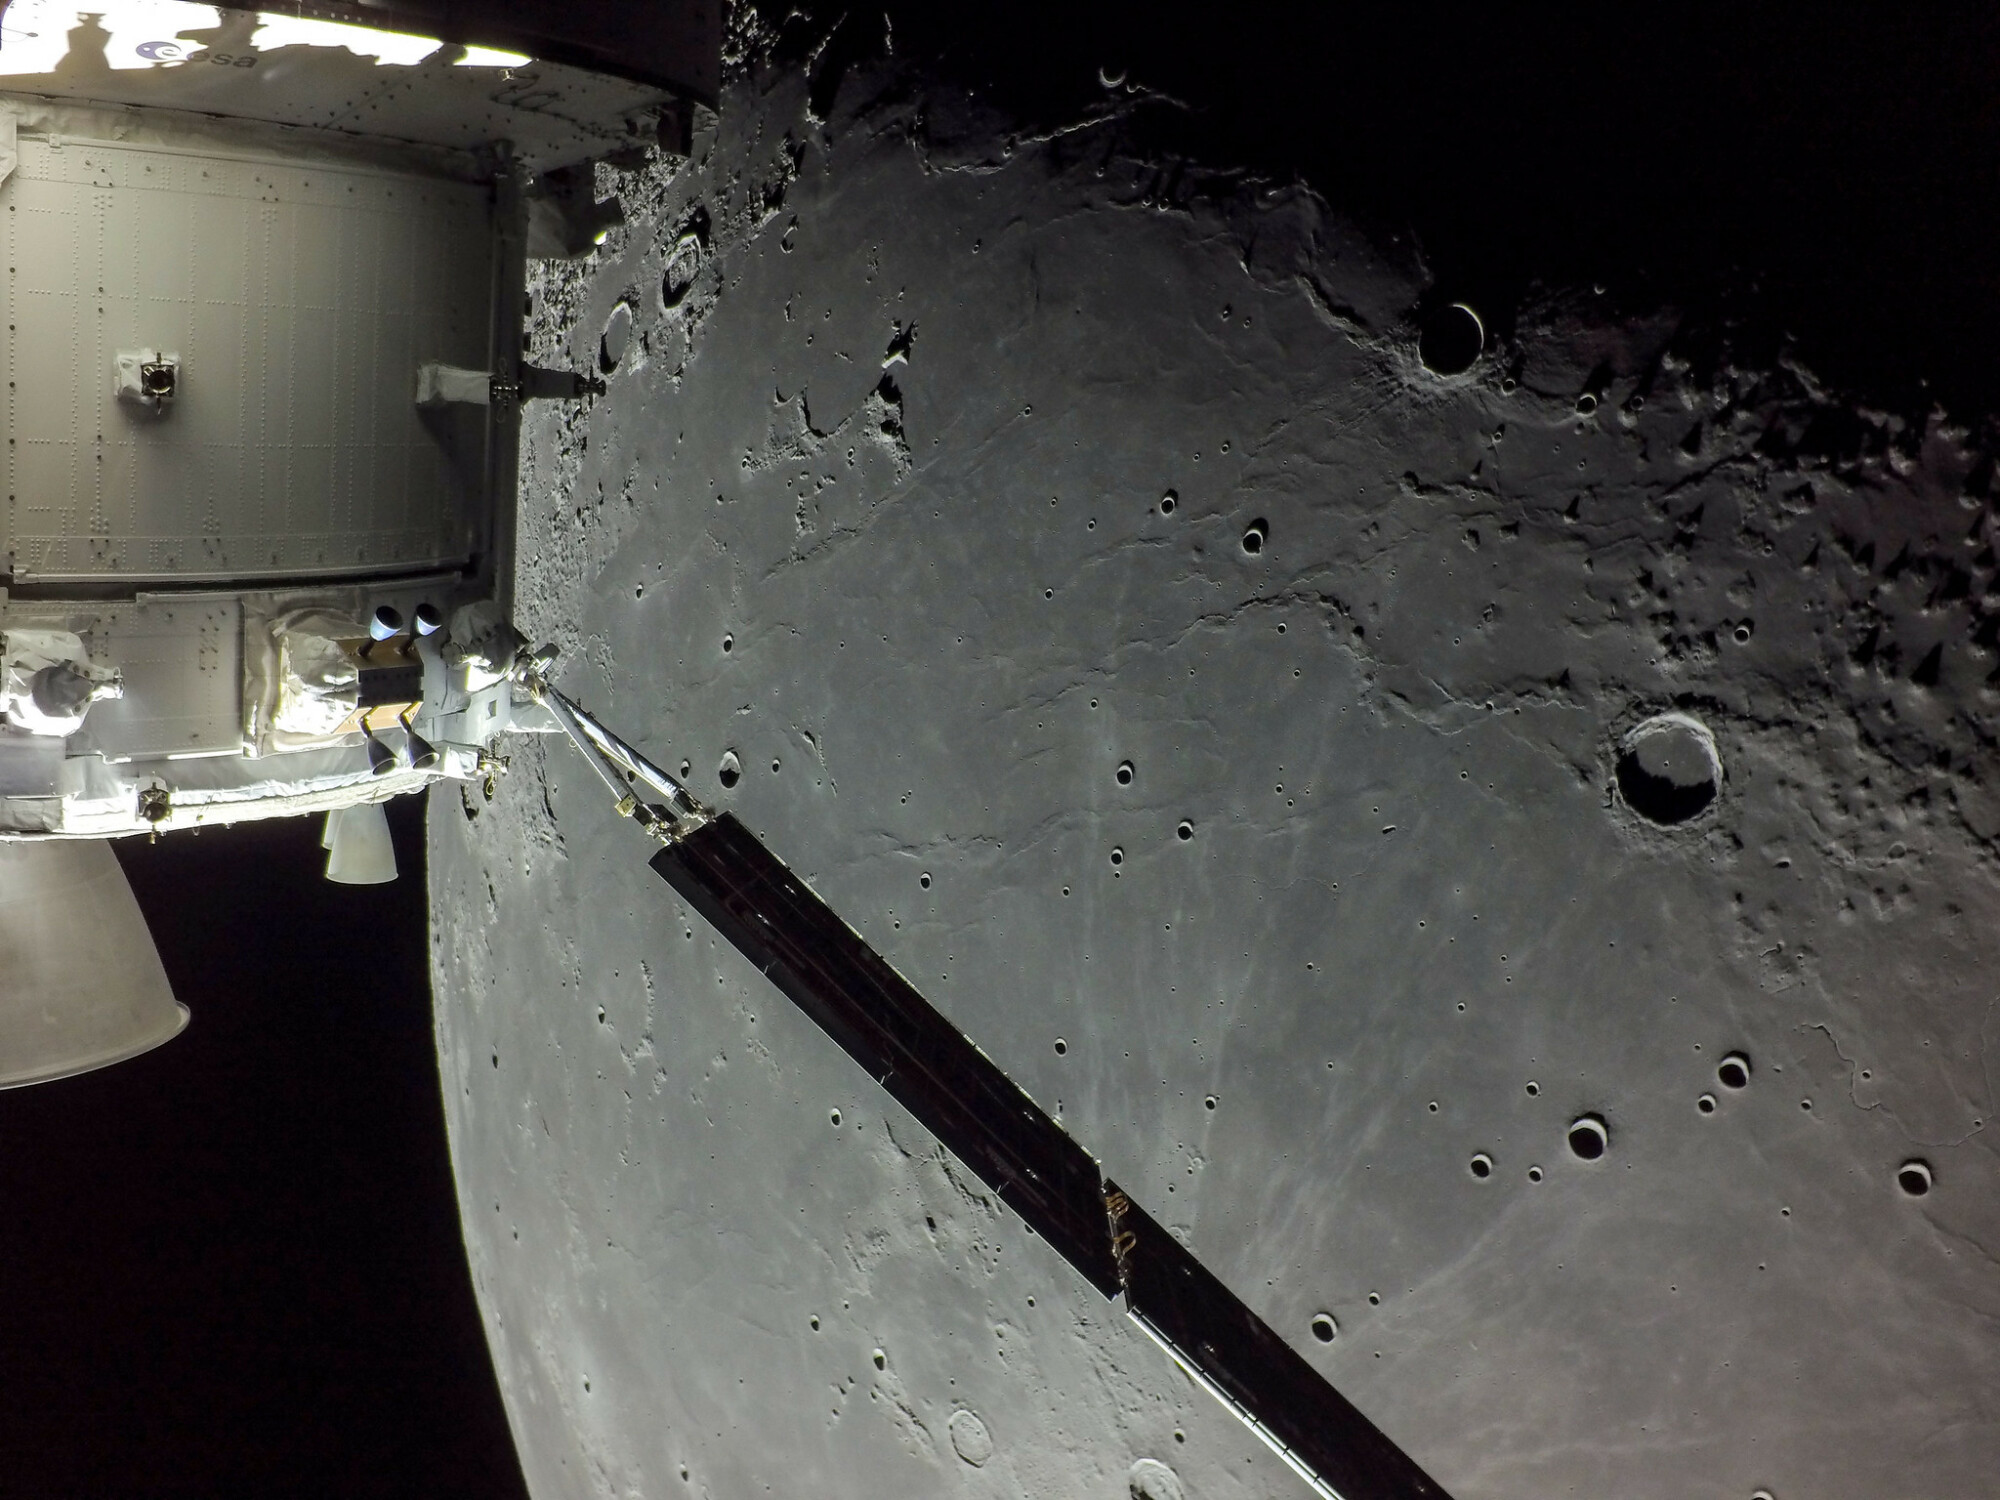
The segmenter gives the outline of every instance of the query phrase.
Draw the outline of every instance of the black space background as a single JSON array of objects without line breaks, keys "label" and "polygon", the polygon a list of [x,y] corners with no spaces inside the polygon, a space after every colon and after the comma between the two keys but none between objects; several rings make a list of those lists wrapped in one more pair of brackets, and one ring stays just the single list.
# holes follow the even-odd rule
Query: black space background
[{"label": "black space background", "polygon": [[[150,1056],[85,1078],[0,1094],[0,1494],[30,1496],[514,1496],[523,1492],[467,1276],[444,1137],[429,1008],[420,803],[391,807],[404,878],[384,888],[324,884],[316,818],[119,847],[191,1026]],[[1606,284],[1609,309],[1672,301],[1756,348],[1791,335],[1807,363],[1849,393],[1915,415],[1939,398],[1960,419],[2000,410],[2000,252],[1994,203],[2000,177],[2000,9],[1895,6],[1597,7],[1528,18],[1521,7],[1162,6],[892,4],[897,55],[942,54],[943,68],[1034,116],[1060,117],[1095,92],[1104,65],[1189,103],[1191,115],[1156,126],[1162,150],[1309,180],[1339,206],[1419,236],[1445,299],[1467,297],[1499,328],[1532,285]],[[856,8],[820,57],[822,73],[881,48],[881,7]],[[825,30],[773,13],[785,53],[802,59]],[[635,846],[633,880],[651,880]]]},{"label": "black space background", "polygon": [[504,1496],[525,1494],[469,1284],[444,1133],[429,1008],[421,800],[389,804],[402,877],[386,887],[340,887],[323,881],[318,818],[267,822],[117,845],[177,995],[194,1013],[180,1038],[134,1061],[70,1080],[0,1093],[0,1493],[24,1496]]}]

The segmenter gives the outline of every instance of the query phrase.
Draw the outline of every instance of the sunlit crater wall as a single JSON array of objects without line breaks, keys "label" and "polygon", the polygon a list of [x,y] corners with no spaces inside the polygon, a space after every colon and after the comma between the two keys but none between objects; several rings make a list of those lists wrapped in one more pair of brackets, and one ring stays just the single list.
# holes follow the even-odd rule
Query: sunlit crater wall
[{"label": "sunlit crater wall", "polygon": [[[1309,195],[1166,171],[1131,145],[1136,95],[1108,93],[1101,116],[1034,138],[918,77],[862,75],[811,107],[802,78],[751,70],[690,164],[622,178],[630,221],[590,263],[545,272],[535,304],[538,358],[602,361],[611,389],[587,411],[536,415],[524,467],[521,624],[568,651],[564,685],[754,828],[1332,1380],[1457,1495],[1986,1495],[2000,1450],[1993,1099],[1995,600],[1988,470],[1942,414],[1913,423],[1841,404],[1790,364],[1748,364],[1698,318],[1613,318],[1588,290],[1523,313],[1516,341],[1443,378],[1418,358],[1422,315],[1445,301],[1408,245],[1370,243]],[[519,747],[498,795],[432,803],[439,1048],[468,1245],[523,1460],[538,1495],[1287,1495],[1299,1484],[1080,1283],[660,885],[583,765],[546,741]]]}]

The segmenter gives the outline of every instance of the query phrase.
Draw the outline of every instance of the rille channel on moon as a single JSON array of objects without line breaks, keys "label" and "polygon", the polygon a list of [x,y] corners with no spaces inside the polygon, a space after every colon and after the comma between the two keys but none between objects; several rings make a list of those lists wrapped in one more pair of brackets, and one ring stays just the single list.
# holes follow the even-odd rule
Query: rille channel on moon
[{"label": "rille channel on moon", "polygon": [[[1499,309],[1433,275],[1419,247],[1314,191],[1164,151],[1150,123],[1188,110],[1107,59],[1094,100],[1055,120],[1016,117],[885,34],[692,0],[626,16],[691,37],[680,81],[644,86],[582,7],[551,58],[217,7],[14,0],[0,113],[9,325],[41,374],[9,384],[7,589],[0,603],[0,938],[40,932],[0,1000],[0,1086],[106,1066],[171,1039],[185,1022],[108,839],[323,812],[331,879],[393,879],[384,798],[426,790],[433,1001],[440,1079],[469,1267],[528,1488],[542,1500],[642,1495],[1242,1500],[1313,1493],[1306,1411],[1373,1442],[1351,1499],[1568,1495],[1990,1499],[2000,1467],[2000,1173],[1988,1135],[2000,1017],[2000,505],[1992,458],[1960,415],[1878,411],[1709,311],[1631,307],[1581,286]],[[889,1013],[951,1063],[913,1082],[814,986]],[[1024,1140],[1063,1170],[1013,1172]],[[1285,1430],[1258,1397],[1299,1394]]]}]

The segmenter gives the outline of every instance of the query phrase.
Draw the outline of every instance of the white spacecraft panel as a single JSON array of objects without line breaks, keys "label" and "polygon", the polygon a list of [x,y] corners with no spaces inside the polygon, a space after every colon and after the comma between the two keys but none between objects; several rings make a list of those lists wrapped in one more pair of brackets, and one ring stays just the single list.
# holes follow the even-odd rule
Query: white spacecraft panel
[{"label": "white spacecraft panel", "polygon": [[311,19],[163,0],[100,0],[88,6],[61,0],[11,0],[0,40],[0,88],[47,99],[164,109],[428,147],[462,157],[488,142],[505,139],[535,172],[631,142],[630,126],[667,98],[659,89],[489,48],[464,49],[428,39]]},{"label": "white spacecraft panel", "polygon": [[244,743],[241,686],[242,602],[234,597],[144,599],[105,607],[87,634],[93,659],[117,662],[124,681],[124,696],[94,705],[74,748],[116,760],[161,756],[179,757],[236,753]]},{"label": "white spacecraft panel", "polygon": [[[426,360],[481,367],[488,356],[490,213],[484,188],[347,163],[261,157],[23,133],[17,168],[0,189],[6,250],[6,543],[18,581],[259,579],[456,564],[472,549],[474,499],[439,433],[426,426],[411,403],[416,366]],[[161,414],[116,398],[117,357],[136,351],[178,355],[177,391]]]}]

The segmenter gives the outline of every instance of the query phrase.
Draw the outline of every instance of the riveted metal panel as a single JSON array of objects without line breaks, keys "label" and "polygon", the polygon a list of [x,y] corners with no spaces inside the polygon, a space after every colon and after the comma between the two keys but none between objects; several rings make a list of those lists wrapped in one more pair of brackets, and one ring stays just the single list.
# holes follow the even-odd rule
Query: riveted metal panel
[{"label": "riveted metal panel", "polygon": [[86,627],[86,640],[94,660],[116,665],[123,677],[124,697],[94,704],[73,749],[117,760],[228,754],[242,748],[242,605],[236,598],[177,596],[110,605],[96,612]]},{"label": "riveted metal panel", "polygon": [[[22,135],[19,167],[0,190],[6,250],[6,544],[17,582],[251,580],[462,564],[470,554],[479,502],[477,456],[465,457],[412,406],[415,367],[427,360],[482,368],[488,356],[490,212],[486,188],[366,167]],[[158,349],[180,356],[179,393],[160,417],[117,400],[113,364],[121,350]]]}]

